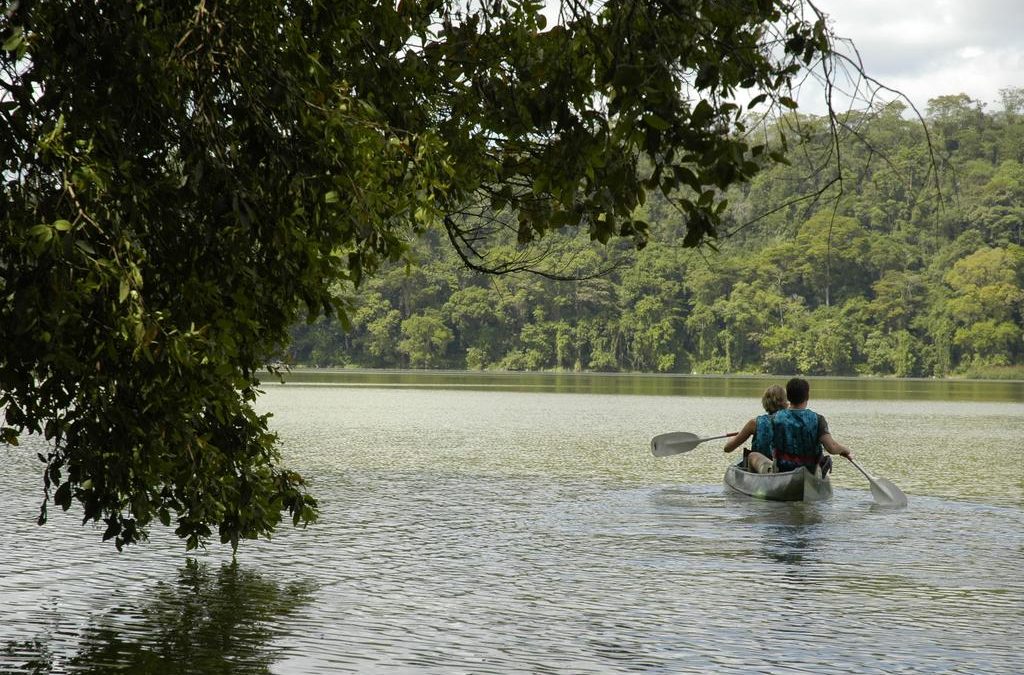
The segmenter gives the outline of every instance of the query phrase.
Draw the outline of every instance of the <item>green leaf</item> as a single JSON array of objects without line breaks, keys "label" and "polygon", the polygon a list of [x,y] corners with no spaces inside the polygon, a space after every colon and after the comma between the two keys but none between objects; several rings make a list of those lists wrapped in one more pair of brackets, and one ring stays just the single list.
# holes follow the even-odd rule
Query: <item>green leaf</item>
[{"label": "green leaf", "polygon": [[649,113],[643,117],[643,121],[651,128],[662,131],[670,128],[670,124],[663,118],[653,113]]},{"label": "green leaf", "polygon": [[23,27],[19,26],[14,26],[12,29],[12,35],[4,42],[2,47],[4,51],[12,52],[17,50],[22,46],[24,39]]},{"label": "green leaf", "polygon": [[698,177],[692,170],[687,167],[681,166],[675,166],[671,168],[675,180],[689,187],[696,192],[701,192],[703,187]]},{"label": "green leaf", "polygon": [[53,230],[50,224],[39,224],[32,227],[28,230],[28,234],[46,242],[51,239],[53,235]]},{"label": "green leaf", "polygon": [[71,486],[70,480],[60,485],[56,491],[53,498],[54,504],[61,507],[65,512],[69,509],[72,501]]},{"label": "green leaf", "polygon": [[691,114],[691,121],[695,127],[701,127],[705,126],[714,114],[714,108],[705,100],[701,100],[694,108]]},{"label": "green leaf", "polygon": [[120,534],[122,529],[122,526],[119,519],[112,517],[105,520],[107,527],[102,536],[102,540],[106,541]]},{"label": "green leaf", "polygon": [[720,71],[718,65],[714,63],[703,63],[699,69],[695,79],[694,84],[698,89],[706,89],[715,86],[718,82]]}]

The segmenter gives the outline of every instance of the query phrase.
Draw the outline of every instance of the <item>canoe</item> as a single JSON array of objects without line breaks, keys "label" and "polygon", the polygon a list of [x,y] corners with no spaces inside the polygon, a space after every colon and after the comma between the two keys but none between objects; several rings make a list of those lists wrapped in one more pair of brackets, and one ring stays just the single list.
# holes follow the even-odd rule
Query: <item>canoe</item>
[{"label": "canoe", "polygon": [[762,499],[777,501],[818,501],[831,498],[832,488],[829,478],[822,479],[815,473],[802,468],[787,472],[760,474],[746,470],[742,462],[728,467],[725,474],[725,482],[728,487],[743,494]]}]

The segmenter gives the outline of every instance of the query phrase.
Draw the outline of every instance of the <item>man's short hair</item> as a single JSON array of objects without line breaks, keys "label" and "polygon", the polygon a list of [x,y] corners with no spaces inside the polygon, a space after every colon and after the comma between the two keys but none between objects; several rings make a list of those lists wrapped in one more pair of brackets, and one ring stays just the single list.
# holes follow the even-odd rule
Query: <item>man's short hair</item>
[{"label": "man's short hair", "polygon": [[796,406],[801,404],[807,401],[809,397],[809,383],[806,379],[795,377],[787,382],[786,387],[787,397],[791,405]]}]

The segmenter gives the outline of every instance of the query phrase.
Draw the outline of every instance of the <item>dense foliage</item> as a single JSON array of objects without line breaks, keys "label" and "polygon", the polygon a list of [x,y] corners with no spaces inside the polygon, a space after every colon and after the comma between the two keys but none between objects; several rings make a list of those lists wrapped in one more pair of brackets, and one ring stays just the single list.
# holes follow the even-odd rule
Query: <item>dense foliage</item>
[{"label": "dense foliage", "polygon": [[[1020,374],[1024,359],[1024,90],[1006,89],[1003,110],[993,113],[961,94],[930,101],[925,128],[897,103],[843,119],[851,131],[838,146],[844,160],[839,168],[821,169],[822,153],[837,151],[823,119],[805,117],[788,120],[808,141],[789,166],[778,166],[732,192],[719,252],[684,249],[687,222],[668,201],[654,194],[643,211],[653,228],[652,244],[633,256],[635,263],[593,280],[572,284],[528,276],[493,278],[467,273],[437,240],[424,242],[415,268],[394,267],[367,284],[358,297],[350,332],[328,321],[296,326],[289,358],[300,364],[382,366],[724,373],[745,372],[919,376]],[[611,251],[582,251],[575,263],[583,270],[598,270]]]},{"label": "dense foliage", "polygon": [[[349,312],[343,296],[386,262],[402,259],[416,234],[431,229],[470,265],[510,271],[533,262],[519,247],[555,228],[573,228],[591,239],[643,246],[650,232],[639,210],[649,191],[665,192],[682,216],[673,233],[691,247],[717,235],[723,211],[722,191],[780,160],[787,146],[783,137],[753,141],[744,135],[743,104],[788,109],[790,81],[833,56],[831,35],[809,2],[785,0],[730,2],[606,0],[564,2],[558,23],[548,29],[540,1],[424,2],[234,0],[97,2],[23,0],[2,5],[0,39],[0,434],[10,444],[26,432],[44,434],[42,523],[48,506],[82,504],[84,522],[101,520],[118,547],[141,539],[154,517],[169,525],[194,548],[217,531],[224,543],[271,532],[286,510],[297,524],[316,517],[315,505],[299,476],[282,468],[266,418],[253,412],[257,370],[285,345],[296,318],[324,313],[362,327],[367,353],[385,361],[397,347],[422,366],[452,359],[449,342],[474,348],[480,364],[547,344],[542,306],[517,290],[517,346],[510,350],[472,336],[502,329],[481,314],[469,285],[458,319],[441,311],[454,287],[438,288],[436,312],[421,301],[432,287],[408,288],[408,298],[372,299]],[[617,364],[618,349],[599,324],[585,354],[557,354],[555,363]],[[507,232],[518,245],[488,253],[488,241]],[[600,296],[575,300],[605,312]],[[660,345],[650,344],[650,358],[662,358]]]}]

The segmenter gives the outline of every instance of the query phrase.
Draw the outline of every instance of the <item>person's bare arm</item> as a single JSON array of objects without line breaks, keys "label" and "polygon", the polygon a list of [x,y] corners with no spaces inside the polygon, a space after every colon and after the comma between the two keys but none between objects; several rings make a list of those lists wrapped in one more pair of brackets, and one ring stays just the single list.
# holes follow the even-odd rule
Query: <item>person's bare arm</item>
[{"label": "person's bare arm", "polygon": [[741,445],[754,434],[756,427],[756,420],[751,418],[744,426],[738,433],[738,434],[727,441],[724,447],[724,452],[728,453],[731,452]]},{"label": "person's bare arm", "polygon": [[821,436],[820,440],[825,449],[831,454],[837,454],[848,459],[852,457],[852,452],[847,448],[836,440],[829,432]]}]

